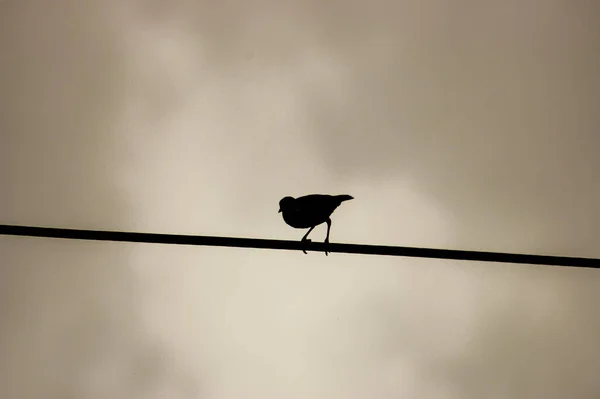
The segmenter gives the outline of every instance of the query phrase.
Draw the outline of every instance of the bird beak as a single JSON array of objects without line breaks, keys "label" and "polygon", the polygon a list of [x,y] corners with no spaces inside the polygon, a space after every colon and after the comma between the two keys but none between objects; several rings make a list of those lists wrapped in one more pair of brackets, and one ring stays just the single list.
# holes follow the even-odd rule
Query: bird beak
[{"label": "bird beak", "polygon": [[278,213],[281,213],[281,207],[278,211]]}]

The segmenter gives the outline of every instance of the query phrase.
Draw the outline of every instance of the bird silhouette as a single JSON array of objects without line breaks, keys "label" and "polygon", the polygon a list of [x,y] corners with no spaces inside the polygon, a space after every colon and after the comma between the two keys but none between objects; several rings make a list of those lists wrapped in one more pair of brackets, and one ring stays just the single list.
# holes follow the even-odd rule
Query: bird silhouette
[{"label": "bird silhouette", "polygon": [[[311,231],[317,226],[323,223],[327,223],[327,234],[324,243],[328,245],[330,231],[332,223],[330,217],[334,210],[343,202],[354,198],[349,195],[334,195],[313,194],[295,198],[288,196],[282,198],[279,202],[279,211],[282,215],[285,222],[290,226],[299,229],[310,228],[300,242],[308,242],[312,241],[307,238]],[[324,253],[328,255],[327,248]],[[302,250],[306,255],[306,250]]]}]

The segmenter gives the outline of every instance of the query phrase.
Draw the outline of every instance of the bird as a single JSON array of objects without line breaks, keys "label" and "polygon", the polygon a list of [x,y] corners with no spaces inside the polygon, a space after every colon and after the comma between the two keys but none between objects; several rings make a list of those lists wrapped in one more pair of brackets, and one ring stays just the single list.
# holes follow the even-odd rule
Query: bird
[{"label": "bird", "polygon": [[[312,194],[296,198],[289,196],[282,198],[279,202],[279,209],[278,213],[281,213],[284,220],[288,225],[294,228],[301,229],[309,228],[308,232],[302,237],[301,243],[310,242],[311,240],[307,238],[315,227],[323,223],[327,223],[327,234],[324,243],[328,245],[330,231],[332,223],[330,217],[336,208],[340,206],[342,202],[354,199],[355,198],[347,194],[341,195]],[[328,254],[327,248],[325,249],[326,257]],[[306,250],[302,250],[306,255]]]}]

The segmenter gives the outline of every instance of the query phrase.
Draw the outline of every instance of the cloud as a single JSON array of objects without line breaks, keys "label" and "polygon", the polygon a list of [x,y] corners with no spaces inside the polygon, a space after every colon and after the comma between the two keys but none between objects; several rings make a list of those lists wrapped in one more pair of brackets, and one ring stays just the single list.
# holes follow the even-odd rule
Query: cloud
[{"label": "cloud", "polygon": [[[2,165],[0,218],[6,223],[84,228],[114,229],[127,228],[131,205],[122,194],[117,177],[128,149],[120,147],[115,136],[124,98],[123,88],[128,74],[109,6],[74,3],[64,7],[29,3],[3,2],[0,6],[3,54],[1,139]],[[0,396],[26,398],[93,398],[110,396],[116,398],[148,397],[146,390],[174,389],[170,397],[196,389],[182,372],[175,373],[177,362],[167,357],[163,347],[145,332],[137,311],[140,288],[129,268],[132,246],[109,243],[88,243],[2,236],[0,243],[1,262],[0,285],[1,329]]]},{"label": "cloud", "polygon": [[[291,237],[298,233],[283,226],[276,212],[279,197],[311,191],[347,191],[358,199],[338,213],[331,233],[335,240],[465,247],[596,256],[598,192],[595,183],[598,120],[595,112],[598,62],[591,38],[596,28],[594,10],[562,1],[541,7],[533,2],[490,4],[401,3],[243,2],[145,2],[60,7],[4,4],[1,41],[9,56],[2,100],[2,182],[2,219],[14,223],[208,234]],[[457,397],[507,396],[516,397],[596,397],[599,388],[590,372],[599,365],[596,278],[592,271],[345,256],[318,257],[276,252],[68,242],[3,237],[0,288],[3,393],[8,397],[182,397]]]}]

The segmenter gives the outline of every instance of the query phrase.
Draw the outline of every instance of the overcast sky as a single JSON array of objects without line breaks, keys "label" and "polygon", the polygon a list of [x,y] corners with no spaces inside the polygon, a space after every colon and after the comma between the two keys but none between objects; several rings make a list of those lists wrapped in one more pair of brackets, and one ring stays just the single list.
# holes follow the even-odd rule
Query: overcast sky
[{"label": "overcast sky", "polygon": [[[593,2],[513,0],[499,1],[218,1],[4,1],[0,1],[0,223],[299,240],[305,232],[287,227],[277,212],[279,198],[313,193],[352,194],[356,199],[345,203],[334,213],[330,241],[600,257],[600,51],[600,7]],[[233,399],[494,398],[593,399],[600,397],[600,289],[600,273],[592,270],[313,253],[0,237],[0,398]],[[326,228],[318,227],[310,237],[322,241]]]}]

